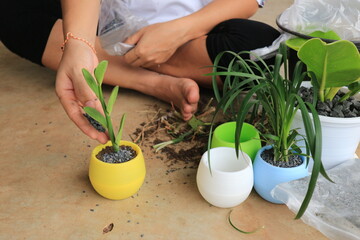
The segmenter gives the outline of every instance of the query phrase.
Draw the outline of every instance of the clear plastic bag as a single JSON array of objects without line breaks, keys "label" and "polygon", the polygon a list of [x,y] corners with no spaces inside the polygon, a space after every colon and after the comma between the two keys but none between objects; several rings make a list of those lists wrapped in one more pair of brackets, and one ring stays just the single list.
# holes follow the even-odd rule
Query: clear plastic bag
[{"label": "clear plastic bag", "polygon": [[[320,175],[312,198],[306,211],[301,219],[309,225],[317,229],[330,239],[339,240],[360,240],[360,159],[352,159],[327,171],[328,175],[335,183],[330,182]],[[306,192],[308,186],[309,176],[302,179],[280,184],[272,190],[272,196],[284,202],[292,212],[297,212],[299,209]]]},{"label": "clear plastic bag", "polygon": [[321,31],[326,32],[332,30],[336,32],[342,39],[353,41],[360,41],[360,0],[295,0],[293,5],[292,5],[281,14],[278,22],[283,26],[290,30],[304,34],[308,34],[315,31]]},{"label": "clear plastic bag", "polygon": [[123,43],[124,40],[148,24],[145,20],[132,14],[128,9],[125,3],[121,0],[102,0],[101,6],[101,10],[99,18],[98,35],[102,46],[108,54],[113,55],[123,55],[132,48],[135,46]]}]

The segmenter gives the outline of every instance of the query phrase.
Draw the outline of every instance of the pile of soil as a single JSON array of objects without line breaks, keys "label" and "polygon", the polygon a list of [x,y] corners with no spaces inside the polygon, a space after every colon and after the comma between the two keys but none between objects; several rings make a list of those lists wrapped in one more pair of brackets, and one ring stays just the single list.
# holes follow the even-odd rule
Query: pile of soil
[{"label": "pile of soil", "polygon": [[[133,132],[131,136],[134,142],[140,146],[143,150],[148,151],[155,152],[157,158],[164,162],[168,168],[167,173],[186,168],[191,168],[196,169],[203,154],[207,149],[209,129],[210,131],[210,125],[203,125],[194,130],[187,121],[182,120],[181,115],[173,108],[163,109],[157,105],[149,106],[149,114],[147,122],[142,122],[138,128]],[[205,123],[210,123],[215,109],[212,102],[212,99],[199,99],[198,111],[193,115],[199,120]],[[174,144],[169,144],[159,150],[155,149],[156,145],[173,140],[189,132],[191,133],[182,140]]]}]

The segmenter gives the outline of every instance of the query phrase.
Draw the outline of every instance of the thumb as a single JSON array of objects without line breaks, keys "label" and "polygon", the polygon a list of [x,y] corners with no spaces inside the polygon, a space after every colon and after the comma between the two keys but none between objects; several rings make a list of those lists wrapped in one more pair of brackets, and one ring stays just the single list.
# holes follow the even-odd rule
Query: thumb
[{"label": "thumb", "polygon": [[93,108],[97,110],[101,113],[103,113],[103,110],[100,102],[95,96],[95,98],[87,100],[84,104],[84,107],[89,107]]},{"label": "thumb", "polygon": [[83,106],[87,106],[98,110],[98,111],[102,113],[103,112],[100,101],[98,100],[96,95],[95,94],[88,85],[86,81],[83,79],[80,80],[82,81],[78,81],[74,83],[74,87],[76,96]]},{"label": "thumb", "polygon": [[142,35],[142,31],[141,30],[132,35],[127,38],[124,42],[124,43],[132,45],[136,45],[140,39]]},{"label": "thumb", "polygon": [[94,108],[96,108],[96,103],[97,99],[89,99],[91,100],[87,100],[84,104],[84,106]]}]

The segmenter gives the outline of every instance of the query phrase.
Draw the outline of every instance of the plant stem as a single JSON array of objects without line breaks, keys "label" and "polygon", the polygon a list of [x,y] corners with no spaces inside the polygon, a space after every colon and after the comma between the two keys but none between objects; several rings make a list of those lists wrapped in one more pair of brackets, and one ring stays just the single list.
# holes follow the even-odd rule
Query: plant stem
[{"label": "plant stem", "polygon": [[184,138],[193,133],[195,131],[192,129],[187,132],[186,132],[178,137],[179,138],[174,139],[164,142],[154,145],[153,148],[157,149],[156,150],[156,152],[165,147],[171,144],[175,144],[180,142],[184,140]]}]

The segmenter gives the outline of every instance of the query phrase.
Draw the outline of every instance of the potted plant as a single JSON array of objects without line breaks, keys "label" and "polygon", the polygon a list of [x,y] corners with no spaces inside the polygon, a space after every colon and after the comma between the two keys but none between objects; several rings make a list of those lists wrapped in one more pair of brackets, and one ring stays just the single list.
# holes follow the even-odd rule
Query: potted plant
[{"label": "potted plant", "polygon": [[112,121],[110,116],[118,93],[119,86],[114,87],[107,103],[105,101],[102,90],[102,84],[107,65],[107,61],[101,61],[94,71],[95,78],[85,69],[82,70],[84,78],[101,103],[104,115],[95,109],[90,107],[84,107],[85,115],[91,124],[100,131],[106,131],[110,139],[108,143],[99,145],[93,149],[91,156],[89,168],[89,175],[90,181],[95,190],[101,195],[106,198],[116,200],[128,198],[137,192],[144,182],[146,172],[144,158],[141,150],[139,146],[131,142],[122,140],[122,132],[125,120],[125,114],[121,117],[120,125],[116,135],[115,135]]},{"label": "potted plant", "polygon": [[[260,131],[262,137],[268,144],[258,152],[254,162],[254,188],[263,197],[270,200],[264,191],[273,189],[277,184],[306,176],[308,172],[306,166],[310,155],[315,161],[306,195],[295,218],[300,218],[306,210],[312,196],[320,172],[325,177],[330,180],[323,169],[321,161],[321,130],[319,118],[312,103],[305,103],[298,95],[301,84],[306,74],[301,72],[302,62],[297,63],[291,82],[288,72],[288,59],[285,46],[282,44],[275,58],[275,66],[268,66],[262,59],[252,60],[245,60],[240,56],[251,53],[245,52],[237,54],[233,52],[234,58],[227,68],[217,66],[218,60],[222,57],[222,53],[218,55],[214,62],[213,80],[214,93],[219,102],[214,117],[221,110],[225,112],[230,109],[235,115],[236,120],[235,143],[236,152],[242,148],[239,144],[242,128],[249,114],[253,116],[259,115],[264,118],[259,122],[269,123],[263,125]],[[295,129],[290,129],[297,110],[301,110],[305,125],[306,133],[306,153],[302,153],[296,139],[299,134]],[[284,178],[284,172],[295,170],[293,166],[283,167],[292,163],[294,161],[301,164],[297,167],[301,173],[290,172],[289,179]],[[215,79],[218,75],[226,77],[221,92],[218,87]],[[240,103],[236,103],[240,94],[244,94],[245,90],[245,95]],[[234,111],[230,107],[239,104],[238,110]],[[314,115],[311,120],[309,110]],[[212,134],[212,127],[209,136],[209,142]],[[280,74],[283,69],[284,77]]]},{"label": "potted plant", "polygon": [[[325,169],[329,169],[343,162],[354,158],[356,150],[360,141],[360,101],[352,96],[359,98],[360,84],[360,54],[354,43],[346,40],[341,40],[331,43],[325,43],[321,39],[316,38],[305,41],[299,48],[298,56],[301,61],[305,63],[308,71],[313,72],[310,75],[311,82],[307,82],[301,90],[300,94],[305,101],[313,102],[320,117],[322,129],[323,146],[322,151],[322,159]],[[299,129],[299,133],[304,133],[303,125],[300,112],[295,117],[293,127]]]}]

